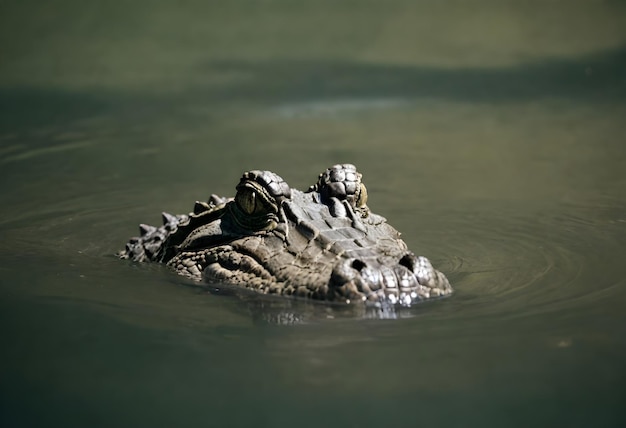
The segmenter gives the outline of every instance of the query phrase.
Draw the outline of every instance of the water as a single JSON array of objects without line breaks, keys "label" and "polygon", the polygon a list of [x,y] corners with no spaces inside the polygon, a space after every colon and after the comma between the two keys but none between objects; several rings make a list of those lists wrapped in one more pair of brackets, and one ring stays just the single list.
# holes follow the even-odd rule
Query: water
[{"label": "water", "polygon": [[[482,2],[469,6],[462,2],[324,2],[240,1],[224,3],[110,2],[3,3],[0,7],[0,310],[0,425],[10,427],[61,426],[564,426],[624,427],[622,404],[626,383],[626,264],[626,124],[626,11],[623,2]],[[416,253],[426,255],[449,277],[457,291],[451,298],[427,303],[394,320],[313,317],[294,325],[275,324],[283,304],[207,293],[159,266],[132,266],[113,257],[140,222],[157,223],[160,211],[185,212],[210,193],[232,195],[240,174],[247,169],[273,169],[296,188],[305,189],[323,169],[336,162],[354,162],[364,175],[373,211],[388,218]],[[293,317],[307,315],[308,306],[295,305]]]}]

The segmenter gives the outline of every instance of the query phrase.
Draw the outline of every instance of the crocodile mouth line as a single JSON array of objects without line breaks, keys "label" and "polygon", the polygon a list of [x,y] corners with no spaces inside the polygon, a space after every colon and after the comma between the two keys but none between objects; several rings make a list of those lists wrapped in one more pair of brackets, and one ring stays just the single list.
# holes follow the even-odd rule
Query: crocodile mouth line
[{"label": "crocodile mouth line", "polygon": [[[231,284],[235,283],[246,288],[252,288],[264,293],[269,293],[272,285],[278,283],[277,278],[252,254],[247,254],[234,249],[230,246],[220,246],[202,251],[198,251],[194,259],[195,265],[192,269],[194,273],[194,279],[215,284]],[[178,267],[175,261],[172,259],[173,264]]]}]

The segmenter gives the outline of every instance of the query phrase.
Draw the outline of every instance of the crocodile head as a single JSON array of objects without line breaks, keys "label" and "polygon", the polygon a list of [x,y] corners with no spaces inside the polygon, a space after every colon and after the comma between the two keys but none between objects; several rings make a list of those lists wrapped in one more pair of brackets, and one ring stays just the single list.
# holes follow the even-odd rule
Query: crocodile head
[{"label": "crocodile head", "polygon": [[186,215],[163,214],[164,225],[160,227],[140,225],[141,236],[131,239],[119,256],[137,261],[156,261],[165,263],[181,274],[197,280],[217,284],[228,284],[247,288],[263,293],[302,297],[320,300],[373,305],[388,304],[409,306],[421,300],[450,294],[452,289],[445,276],[433,268],[429,260],[410,251],[397,230],[388,224],[384,218],[371,212],[367,206],[367,191],[356,168],[351,164],[334,165],[320,175],[317,183],[304,192],[290,188],[284,180],[271,171],[252,171],[242,174],[235,198],[223,198],[213,195],[208,202],[196,202],[193,213]]}]

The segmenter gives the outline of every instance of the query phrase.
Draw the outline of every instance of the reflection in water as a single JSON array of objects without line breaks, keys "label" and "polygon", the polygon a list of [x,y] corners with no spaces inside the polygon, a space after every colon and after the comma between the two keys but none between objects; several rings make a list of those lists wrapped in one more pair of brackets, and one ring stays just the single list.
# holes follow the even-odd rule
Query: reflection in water
[{"label": "reflection in water", "polygon": [[310,101],[298,103],[285,104],[273,109],[278,116],[286,118],[295,118],[318,117],[334,118],[339,120],[347,114],[357,114],[363,111],[383,109],[389,109],[406,107],[409,101],[398,98],[382,98],[378,99],[374,98],[372,99],[343,99],[328,101]]}]

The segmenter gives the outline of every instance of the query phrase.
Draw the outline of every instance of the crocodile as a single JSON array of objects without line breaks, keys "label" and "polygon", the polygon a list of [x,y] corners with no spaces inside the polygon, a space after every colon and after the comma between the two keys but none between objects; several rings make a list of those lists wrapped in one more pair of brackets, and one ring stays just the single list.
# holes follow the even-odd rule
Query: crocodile
[{"label": "crocodile", "polygon": [[163,226],[139,225],[140,235],[129,240],[119,257],[139,262],[161,262],[174,269],[177,273],[197,281],[212,284],[223,284],[250,289],[260,293],[379,307],[386,305],[406,307],[427,299],[446,296],[452,293],[452,288],[444,274],[434,268],[429,260],[410,251],[397,230],[387,223],[385,218],[370,211],[367,205],[367,191],[360,174],[352,164],[337,164],[320,173],[316,183],[306,191],[293,190],[279,175],[269,171],[256,170],[245,172],[237,185],[235,198],[213,195],[205,202],[197,201],[191,214],[163,214]]}]

